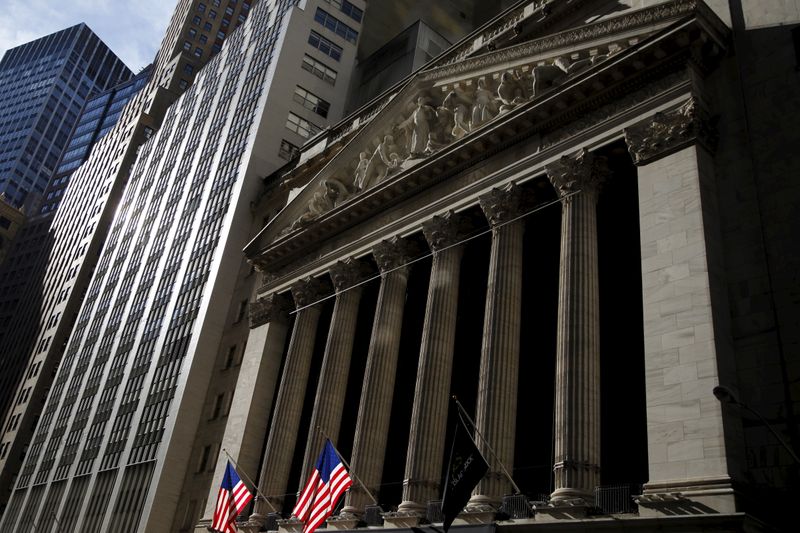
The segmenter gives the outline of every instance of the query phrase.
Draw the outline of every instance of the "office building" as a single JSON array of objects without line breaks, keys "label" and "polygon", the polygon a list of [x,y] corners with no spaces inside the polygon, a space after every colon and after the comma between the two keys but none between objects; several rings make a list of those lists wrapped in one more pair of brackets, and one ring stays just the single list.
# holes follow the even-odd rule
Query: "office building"
[{"label": "office building", "polygon": [[13,205],[21,206],[29,193],[43,193],[81,110],[88,97],[128,79],[132,74],[120,59],[84,24],[79,24],[6,51],[0,63],[0,190]]},{"label": "office building", "polygon": [[25,221],[25,215],[23,211],[7,202],[4,196],[0,195],[0,268],[9,254],[9,249],[18,231]]},{"label": "office building", "polygon": [[68,186],[71,174],[88,158],[93,146],[115,126],[129,100],[145,86],[150,76],[151,66],[148,66],[131,79],[90,98],[82,110],[48,185],[44,192],[40,212],[44,214],[54,211],[58,207],[59,199]]},{"label": "office building", "polygon": [[[0,440],[0,508],[6,504],[28,449],[37,450],[37,443],[31,443],[34,429],[43,412],[43,403],[53,383],[53,373],[60,363],[70,334],[105,242],[124,187],[140,147],[158,129],[167,109],[193,81],[195,75],[220,48],[221,40],[245,20],[251,6],[250,2],[228,2],[221,12],[207,9],[204,2],[181,0],[177,5],[155,58],[146,85],[125,103],[115,125],[98,140],[97,134],[89,157],[69,177],[69,187],[57,197],[65,182],[53,185],[44,200],[49,207],[59,203],[51,222],[46,217],[32,220],[25,232],[31,246],[21,250],[19,268],[4,278],[2,291],[10,284],[5,301],[8,320],[0,322],[0,359],[3,365],[5,411]],[[185,44],[196,36],[198,45],[187,51]],[[218,42],[203,32],[216,28]]]}]

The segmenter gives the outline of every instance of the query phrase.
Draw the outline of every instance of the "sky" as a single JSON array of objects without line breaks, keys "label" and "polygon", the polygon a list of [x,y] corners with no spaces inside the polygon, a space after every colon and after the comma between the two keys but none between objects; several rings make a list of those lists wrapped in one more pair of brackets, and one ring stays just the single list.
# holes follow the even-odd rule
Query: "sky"
[{"label": "sky", "polygon": [[3,14],[0,18],[0,55],[4,54],[6,50],[84,21],[135,73],[150,63],[154,57],[177,0],[0,0]]}]

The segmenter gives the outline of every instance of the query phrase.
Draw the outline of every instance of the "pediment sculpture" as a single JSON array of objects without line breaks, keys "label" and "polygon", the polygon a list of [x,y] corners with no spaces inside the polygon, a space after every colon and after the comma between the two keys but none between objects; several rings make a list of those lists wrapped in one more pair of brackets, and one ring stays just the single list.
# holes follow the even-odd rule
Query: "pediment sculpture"
[{"label": "pediment sculpture", "polygon": [[435,89],[420,90],[408,103],[398,119],[389,129],[380,134],[359,151],[356,159],[336,170],[333,176],[320,179],[315,185],[306,210],[279,234],[284,235],[303,227],[344,202],[377,185],[393,175],[412,166],[490,123],[495,119],[534,99],[564,83],[571,77],[606,59],[610,54],[598,55],[574,61],[565,55],[533,66],[525,72],[516,69],[504,71],[499,77],[485,75],[463,87],[435,94]]}]

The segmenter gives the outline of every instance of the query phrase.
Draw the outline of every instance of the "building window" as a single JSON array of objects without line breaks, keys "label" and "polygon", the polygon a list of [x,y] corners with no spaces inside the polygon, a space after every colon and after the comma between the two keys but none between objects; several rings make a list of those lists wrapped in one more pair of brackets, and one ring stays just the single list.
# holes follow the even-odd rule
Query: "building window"
[{"label": "building window", "polygon": [[211,454],[211,446],[205,446],[202,451],[198,464],[196,472],[199,473],[203,472],[207,469],[209,461]]},{"label": "building window", "polygon": [[223,412],[223,409],[225,401],[225,393],[216,396],[212,410],[210,420],[215,420],[221,415],[227,414]]},{"label": "building window", "polygon": [[348,25],[334,17],[321,8],[317,8],[314,19],[319,23],[335,33],[349,42],[356,43],[358,36],[358,32],[348,26]]},{"label": "building window", "polygon": [[293,100],[308,109],[313,111],[323,117],[327,117],[330,105],[328,102],[318,97],[312,93],[306,90],[301,87],[297,86],[293,96]]},{"label": "building window", "polygon": [[197,7],[197,11],[203,13],[201,12],[205,12],[206,8],[206,5],[202,3],[199,3]]},{"label": "building window", "polygon": [[242,321],[246,317],[247,313],[248,305],[248,300],[246,299],[241,301],[238,309],[236,318],[233,323],[238,323]]},{"label": "building window", "polygon": [[213,20],[216,19],[217,15],[217,12],[213,10],[211,10],[208,15],[209,19]]},{"label": "building window", "polygon": [[223,40],[225,37],[225,32],[221,31],[218,31],[217,36],[218,39]]},{"label": "building window", "polygon": [[337,8],[344,13],[357,22],[361,23],[363,16],[363,10],[359,8],[347,0],[322,0],[325,2]]},{"label": "building window", "polygon": [[204,31],[211,31],[212,27],[212,25],[210,22],[206,22],[203,26]]},{"label": "building window", "polygon": [[236,358],[237,346],[232,344],[229,349],[227,354],[224,368],[227,369],[232,368],[236,363]]},{"label": "building window", "polygon": [[194,16],[192,20],[192,23],[196,25],[199,25],[201,21],[202,20],[200,16]]},{"label": "building window", "polygon": [[206,44],[208,40],[208,38],[205,34],[201,34],[199,41],[202,44]]},{"label": "building window", "polygon": [[197,32],[197,30],[193,28],[190,28],[188,32],[188,34],[190,38],[194,38],[196,36]]},{"label": "building window", "polygon": [[320,132],[322,128],[290,112],[286,123],[286,127],[306,139]]},{"label": "building window", "polygon": [[312,30],[308,40],[308,43],[330,57],[338,61],[341,59],[343,49],[322,36],[318,33]]},{"label": "building window", "polygon": [[192,45],[190,41],[185,41],[183,45],[184,50],[191,50]]},{"label": "building window", "polygon": [[189,81],[184,79],[181,79],[179,83],[179,87],[181,90],[185,90],[189,85]]},{"label": "building window", "polygon": [[198,47],[196,48],[195,49],[194,54],[196,57],[200,57],[201,56],[203,51],[202,48]]},{"label": "building window", "polygon": [[184,73],[189,74],[191,75],[193,72],[193,67],[192,65],[187,63],[187,64],[184,65],[183,70]]},{"label": "building window", "polygon": [[292,160],[299,154],[300,150],[297,146],[284,139],[282,139],[278,155],[282,158],[286,160]]},{"label": "building window", "polygon": [[319,78],[333,85],[334,85],[337,77],[337,73],[335,70],[331,69],[310,56],[305,55],[303,59],[301,67],[305,70],[312,73]]}]

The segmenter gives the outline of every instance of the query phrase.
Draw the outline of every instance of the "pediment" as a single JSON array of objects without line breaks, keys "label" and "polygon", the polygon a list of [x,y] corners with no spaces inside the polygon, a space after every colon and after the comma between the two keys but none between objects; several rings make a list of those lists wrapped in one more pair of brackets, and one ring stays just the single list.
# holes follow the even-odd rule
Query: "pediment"
[{"label": "pediment", "polygon": [[[355,125],[348,141],[313,177],[305,176],[306,186],[264,229],[245,251],[263,269],[268,269],[273,259],[286,256],[309,242],[311,230],[318,231],[329,221],[338,220],[333,226],[343,228],[425,186],[426,179],[413,177],[437,165],[444,155],[450,158],[464,146],[479,151],[498,139],[497,125],[519,118],[528,127],[535,127],[535,121],[544,122],[555,112],[565,113],[593,91],[608,93],[613,84],[623,84],[628,77],[647,68],[649,62],[674,54],[676,50],[660,45],[656,51],[651,45],[668,31],[684,31],[670,46],[689,48],[693,39],[682,27],[697,21],[698,15],[710,20],[711,34],[717,34],[714,42],[721,43],[724,27],[701,2],[673,1],[622,15],[418,72],[400,89],[355,117]],[[264,252],[282,247],[285,253],[271,254]],[[292,180],[304,179],[295,175]]]}]

